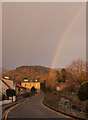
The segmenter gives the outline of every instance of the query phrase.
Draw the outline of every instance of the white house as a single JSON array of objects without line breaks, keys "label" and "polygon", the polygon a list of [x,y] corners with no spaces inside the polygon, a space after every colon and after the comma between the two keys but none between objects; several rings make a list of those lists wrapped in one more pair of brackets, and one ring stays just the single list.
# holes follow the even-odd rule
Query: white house
[{"label": "white house", "polygon": [[15,86],[16,86],[14,81],[13,81],[9,79],[5,79],[1,78],[0,81],[0,86],[2,93],[6,94],[6,90],[9,89],[14,89],[15,91]]}]

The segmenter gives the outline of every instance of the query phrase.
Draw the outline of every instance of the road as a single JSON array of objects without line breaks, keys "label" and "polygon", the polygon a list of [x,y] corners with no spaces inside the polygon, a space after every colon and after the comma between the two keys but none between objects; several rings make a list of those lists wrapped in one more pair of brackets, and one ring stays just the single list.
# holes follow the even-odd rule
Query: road
[{"label": "road", "polygon": [[41,104],[41,99],[44,97],[42,96],[44,95],[41,94],[37,95],[30,97],[28,101],[24,103],[23,103],[15,108],[9,112],[7,118],[65,118],[65,117],[58,114],[48,109]]}]

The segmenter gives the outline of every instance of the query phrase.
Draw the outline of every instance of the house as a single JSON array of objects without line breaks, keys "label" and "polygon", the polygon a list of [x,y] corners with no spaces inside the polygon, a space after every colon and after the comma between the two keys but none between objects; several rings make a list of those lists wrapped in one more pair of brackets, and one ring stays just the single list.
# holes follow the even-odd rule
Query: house
[{"label": "house", "polygon": [[16,86],[14,81],[10,80],[11,79],[6,79],[0,78],[1,83],[0,81],[1,85],[0,84],[2,93],[6,94],[6,90],[9,89],[14,89],[15,91],[15,86]]},{"label": "house", "polygon": [[16,95],[21,95],[25,93],[31,91],[29,89],[24,87],[18,83],[16,81]]},{"label": "house", "polygon": [[[0,78],[0,99],[1,101],[2,92],[5,96],[6,94],[6,90],[9,89],[14,89],[15,91],[15,82],[9,79],[6,79]],[[13,95],[13,101],[17,100],[16,99],[15,95],[14,97]],[[12,100],[12,97],[10,97],[8,98]]]},{"label": "house", "polygon": [[74,83],[66,82],[58,82],[56,86],[56,90],[59,91],[71,92],[75,92],[76,88],[77,90],[80,85],[76,83],[72,82]]},{"label": "house", "polygon": [[70,83],[58,83],[57,88],[58,91],[65,91],[72,86],[71,85]]},{"label": "house", "polygon": [[28,79],[24,80],[21,84],[22,86],[27,88],[31,90],[32,87],[34,86],[38,93],[40,92],[40,82],[37,80],[26,80]]}]

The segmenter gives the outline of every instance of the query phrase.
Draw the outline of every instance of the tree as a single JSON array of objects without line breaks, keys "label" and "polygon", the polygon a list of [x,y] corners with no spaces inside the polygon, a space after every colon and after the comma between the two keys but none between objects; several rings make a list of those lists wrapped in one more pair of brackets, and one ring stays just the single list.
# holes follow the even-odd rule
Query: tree
[{"label": "tree", "polygon": [[13,101],[13,96],[16,96],[16,91],[13,89],[8,89],[6,90],[6,94],[8,97],[12,97],[12,103]]},{"label": "tree", "polygon": [[6,91],[6,95],[9,97],[12,97],[12,90],[11,89],[7,89]]},{"label": "tree", "polygon": [[31,88],[31,92],[35,92],[36,90],[34,86]]},{"label": "tree", "polygon": [[70,64],[72,65],[69,65],[66,69],[66,70],[69,74],[70,72],[71,78],[70,80],[80,83],[82,83],[85,79],[86,81],[86,63],[82,60],[79,59],[74,61]]},{"label": "tree", "polygon": [[46,89],[46,80],[44,80],[41,84],[41,89],[44,93]]},{"label": "tree", "polygon": [[86,118],[88,118],[88,81],[84,81],[86,82],[83,82],[78,90],[78,91],[77,95],[80,100],[83,101],[87,100],[86,103]]},{"label": "tree", "polygon": [[66,82],[67,72],[66,74],[66,69],[64,68],[62,68],[61,73],[61,81]]},{"label": "tree", "polygon": [[46,80],[46,89],[49,91],[56,89],[56,85],[57,81],[55,77],[55,75],[51,75],[53,76],[48,76]]},{"label": "tree", "polygon": [[77,96],[78,96],[81,101],[87,100],[88,98],[88,81],[84,81],[86,82],[83,82],[78,90]]},{"label": "tree", "polygon": [[12,97],[15,96],[16,96],[16,92],[13,88],[12,90]]},{"label": "tree", "polygon": [[66,78],[68,82],[73,82],[74,80],[71,72],[69,72],[66,68],[67,77]]},{"label": "tree", "polygon": [[57,70],[56,74],[56,78],[57,82],[61,82],[60,75],[60,74]]}]

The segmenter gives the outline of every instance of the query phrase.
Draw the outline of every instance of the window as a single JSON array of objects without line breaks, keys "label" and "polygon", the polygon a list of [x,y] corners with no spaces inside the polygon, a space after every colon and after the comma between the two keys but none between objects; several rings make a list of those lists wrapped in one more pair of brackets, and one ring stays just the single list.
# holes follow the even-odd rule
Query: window
[{"label": "window", "polygon": [[25,88],[27,85],[28,84],[25,84]]}]

